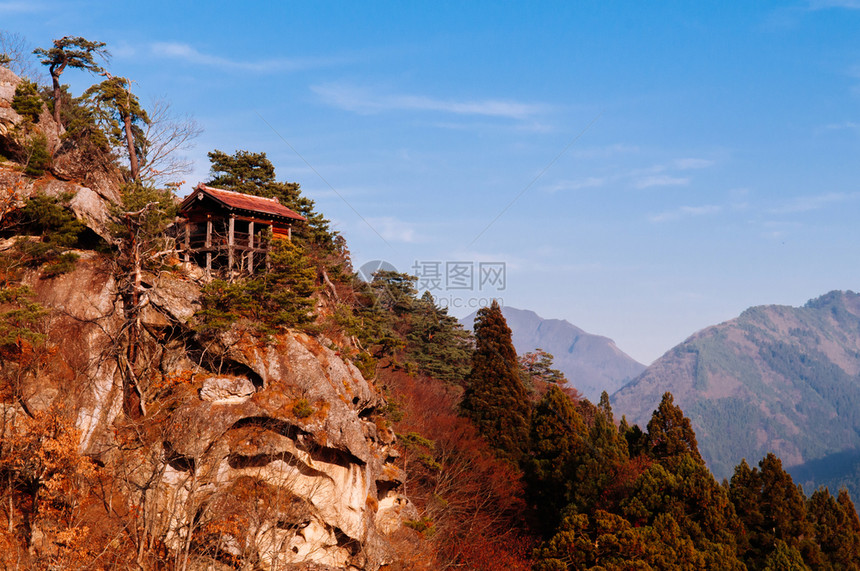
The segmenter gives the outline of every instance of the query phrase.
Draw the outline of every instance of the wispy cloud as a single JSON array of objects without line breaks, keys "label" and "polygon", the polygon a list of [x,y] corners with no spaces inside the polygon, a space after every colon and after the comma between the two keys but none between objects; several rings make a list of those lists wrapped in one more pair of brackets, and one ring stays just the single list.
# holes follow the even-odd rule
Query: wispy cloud
[{"label": "wispy cloud", "polygon": [[661,186],[683,186],[689,184],[692,178],[674,176],[667,174],[659,174],[657,175],[645,176],[634,181],[634,186],[639,189]]},{"label": "wispy cloud", "polygon": [[703,169],[714,165],[715,161],[709,159],[695,158],[682,158],[680,159],[676,159],[673,163],[674,168],[680,170]]},{"label": "wispy cloud", "polygon": [[295,71],[335,64],[338,60],[331,58],[273,58],[257,60],[238,60],[205,53],[189,44],[180,42],[157,42],[150,45],[150,51],[154,56],[180,60],[196,65],[210,66],[241,71],[257,72],[286,71]]},{"label": "wispy cloud", "polygon": [[809,3],[809,7],[814,10],[833,8],[839,8],[856,10],[860,9],[860,0],[811,0]]},{"label": "wispy cloud", "polygon": [[652,222],[659,223],[678,220],[680,219],[715,214],[721,212],[723,208],[717,205],[704,205],[702,206],[681,206],[676,209],[650,216],[649,219]]},{"label": "wispy cloud", "polygon": [[43,11],[48,8],[43,2],[26,2],[12,1],[10,2],[0,2],[0,14],[30,13]]},{"label": "wispy cloud", "polygon": [[572,191],[588,188],[597,188],[606,185],[609,181],[609,177],[590,177],[583,179],[574,181],[562,180],[546,188],[549,192]]},{"label": "wispy cloud", "polygon": [[570,155],[575,158],[584,159],[590,159],[607,158],[621,154],[629,154],[638,152],[640,148],[634,145],[625,145],[619,143],[605,146],[571,150]]},{"label": "wispy cloud", "polygon": [[797,197],[780,206],[771,209],[770,212],[774,214],[783,214],[807,212],[821,209],[831,205],[850,201],[860,199],[860,192],[855,192],[851,193],[829,193]]},{"label": "wispy cloud", "polygon": [[362,114],[370,114],[395,110],[433,111],[463,115],[473,115],[498,117],[522,120],[532,117],[546,110],[546,105],[517,102],[509,100],[491,99],[464,101],[445,99],[439,99],[421,95],[379,93],[367,88],[347,84],[329,83],[312,86],[311,90],[318,95],[325,104]]},{"label": "wispy cloud", "polygon": [[844,121],[846,122],[826,124],[824,127],[825,130],[860,130],[860,123],[849,121]]},{"label": "wispy cloud", "polygon": [[372,218],[368,217],[366,222],[379,233],[385,240],[393,242],[412,243],[418,240],[414,227],[410,224],[392,217],[376,217]]}]

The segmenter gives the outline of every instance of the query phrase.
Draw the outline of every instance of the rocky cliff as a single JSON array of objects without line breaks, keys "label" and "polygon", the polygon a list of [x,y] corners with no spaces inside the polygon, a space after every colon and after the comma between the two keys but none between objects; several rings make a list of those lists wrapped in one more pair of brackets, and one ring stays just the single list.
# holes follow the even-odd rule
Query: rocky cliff
[{"label": "rocky cliff", "polygon": [[[49,522],[20,515],[18,526],[26,529],[28,555],[38,559],[115,532],[99,555],[123,549],[122,542],[131,542],[138,567],[150,568],[169,562],[183,568],[340,569],[375,570],[394,559],[389,538],[403,530],[402,521],[415,517],[414,508],[400,492],[402,472],[395,464],[394,433],[376,414],[385,400],[344,354],[350,344],[292,330],[262,337],[237,327],[221,333],[202,335],[192,327],[203,278],[198,269],[174,263],[143,275],[139,334],[133,337],[119,269],[112,254],[80,248],[74,271],[49,277],[37,268],[16,269],[18,282],[32,289],[32,300],[46,310],[37,322],[42,341],[38,346],[17,342],[3,365],[4,448],[21,420],[22,439],[33,422],[51,416],[64,435],[74,437],[81,462],[92,462],[88,508],[76,507],[75,539],[51,531]],[[11,151],[22,145],[21,119],[9,106],[16,78],[0,67],[0,149],[13,159],[0,164],[0,188],[10,210],[34,193],[72,195],[70,207],[103,249],[110,243],[110,205],[118,198],[117,174],[106,168],[81,174],[75,148],[64,149],[56,127],[44,112],[37,129],[57,135],[50,141],[54,170],[35,180],[23,174]],[[14,229],[6,228],[0,251],[7,261],[1,277],[6,288],[14,260]],[[137,359],[131,364],[127,357],[129,340],[134,340]],[[0,298],[0,309],[16,311],[10,300]],[[139,406],[128,407],[129,393],[134,393]],[[22,350],[38,353],[25,359]]]}]

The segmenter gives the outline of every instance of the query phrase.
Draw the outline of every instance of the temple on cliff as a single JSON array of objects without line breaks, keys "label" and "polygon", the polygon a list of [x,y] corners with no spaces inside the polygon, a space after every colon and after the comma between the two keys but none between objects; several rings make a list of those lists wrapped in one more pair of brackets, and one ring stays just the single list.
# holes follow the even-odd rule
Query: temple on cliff
[{"label": "temple on cliff", "polygon": [[178,249],[185,262],[194,262],[208,271],[222,271],[254,274],[255,270],[267,265],[269,250],[273,239],[291,239],[292,224],[297,221],[306,221],[304,217],[283,205],[275,198],[266,198],[210,187],[200,183],[180,205],[180,214],[185,220],[184,236],[180,231],[178,242]]}]

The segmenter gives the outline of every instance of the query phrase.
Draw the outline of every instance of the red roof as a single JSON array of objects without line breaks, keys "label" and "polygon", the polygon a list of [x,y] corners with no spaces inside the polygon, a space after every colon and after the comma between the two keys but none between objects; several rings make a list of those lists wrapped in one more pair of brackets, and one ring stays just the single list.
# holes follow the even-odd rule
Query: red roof
[{"label": "red roof", "polygon": [[298,220],[307,220],[303,216],[279,203],[277,199],[261,197],[210,187],[200,183],[195,187],[195,191],[182,202],[181,209],[185,210],[199,194],[203,193],[227,207]]}]

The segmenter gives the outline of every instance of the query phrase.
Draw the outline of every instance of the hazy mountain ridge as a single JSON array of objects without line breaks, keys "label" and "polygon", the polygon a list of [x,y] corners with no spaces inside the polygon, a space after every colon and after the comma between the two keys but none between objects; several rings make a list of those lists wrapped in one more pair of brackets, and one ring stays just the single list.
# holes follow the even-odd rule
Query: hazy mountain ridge
[{"label": "hazy mountain ridge", "polygon": [[834,291],[812,300],[800,308],[774,305],[752,307],[733,320],[704,329],[666,353],[636,379],[613,395],[615,411],[644,426],[665,391],[670,391],[693,423],[702,453],[717,478],[728,477],[742,458],[755,463],[769,451],[777,453],[802,484],[814,486],[825,484],[832,486],[848,485],[854,492],[860,479],[853,475],[860,451],[860,293]]},{"label": "hazy mountain ridge", "polygon": [[[565,320],[555,319],[544,319],[532,311],[506,306],[501,310],[512,332],[513,343],[519,355],[540,348],[554,355],[555,367],[564,372],[570,383],[595,403],[604,389],[611,394],[645,370],[645,366],[639,363],[619,349],[610,338],[588,333]],[[459,320],[465,328],[471,329],[477,312]]]}]

